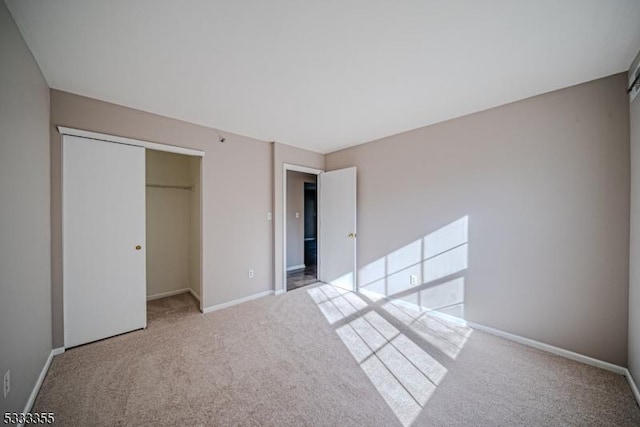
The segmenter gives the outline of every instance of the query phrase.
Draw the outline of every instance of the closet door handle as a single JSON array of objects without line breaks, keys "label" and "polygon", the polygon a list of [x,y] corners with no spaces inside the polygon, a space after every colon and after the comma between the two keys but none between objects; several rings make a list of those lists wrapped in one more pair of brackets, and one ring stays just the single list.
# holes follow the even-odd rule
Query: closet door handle
[{"label": "closet door handle", "polygon": [[141,250],[142,248],[142,246],[140,245],[136,245],[135,249],[137,250]]}]

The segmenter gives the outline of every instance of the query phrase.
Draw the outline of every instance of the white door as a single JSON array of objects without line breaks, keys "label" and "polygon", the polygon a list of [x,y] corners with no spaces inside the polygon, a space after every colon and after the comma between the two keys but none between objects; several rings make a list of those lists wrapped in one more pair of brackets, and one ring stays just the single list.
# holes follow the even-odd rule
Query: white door
[{"label": "white door", "polygon": [[352,291],[356,291],[356,167],[343,169],[319,174],[319,187],[320,201],[319,205],[320,221],[320,247],[319,280]]},{"label": "white door", "polygon": [[146,282],[145,239],[145,148],[64,135],[63,142],[63,275],[65,347],[71,347],[146,327]]}]

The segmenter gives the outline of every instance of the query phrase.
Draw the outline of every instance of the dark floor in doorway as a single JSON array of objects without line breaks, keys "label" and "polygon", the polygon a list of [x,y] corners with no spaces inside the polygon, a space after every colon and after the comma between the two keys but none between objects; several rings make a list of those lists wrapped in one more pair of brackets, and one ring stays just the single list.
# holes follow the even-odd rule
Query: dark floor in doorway
[{"label": "dark floor in doorway", "polygon": [[317,277],[317,269],[315,263],[309,266],[308,266],[303,269],[295,270],[287,272],[287,292],[314,283],[318,282]]}]

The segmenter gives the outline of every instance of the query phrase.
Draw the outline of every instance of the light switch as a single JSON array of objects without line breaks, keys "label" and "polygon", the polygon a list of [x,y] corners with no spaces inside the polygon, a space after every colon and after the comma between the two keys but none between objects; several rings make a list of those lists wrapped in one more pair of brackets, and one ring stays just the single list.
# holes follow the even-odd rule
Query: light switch
[{"label": "light switch", "polygon": [[267,214],[267,220],[270,221],[272,220],[272,214],[273,213],[269,212]]},{"label": "light switch", "polygon": [[296,212],[295,215],[296,218],[299,218],[299,212]]}]

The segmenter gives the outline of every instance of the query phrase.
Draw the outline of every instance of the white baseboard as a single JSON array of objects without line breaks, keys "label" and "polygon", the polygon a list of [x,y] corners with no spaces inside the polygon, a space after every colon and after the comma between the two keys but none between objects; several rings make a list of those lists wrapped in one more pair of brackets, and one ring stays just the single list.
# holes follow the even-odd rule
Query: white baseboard
[{"label": "white baseboard", "polygon": [[467,325],[472,328],[522,344],[535,348],[592,366],[599,368],[624,376],[627,380],[638,405],[640,405],[640,391],[632,376],[630,371],[624,367],[574,352],[520,336],[475,323],[466,320]]},{"label": "white baseboard", "polygon": [[147,301],[149,301],[153,300],[167,297],[189,292],[192,290],[189,288],[183,288],[175,290],[147,296]]},{"label": "white baseboard", "polygon": [[239,304],[263,297],[270,295],[273,295],[274,291],[270,290],[262,292],[234,300],[219,304],[209,307],[203,308],[203,313],[208,313],[219,310]]},{"label": "white baseboard", "polygon": [[190,287],[188,291],[198,302],[201,302],[200,296],[192,289]]},{"label": "white baseboard", "polygon": [[298,270],[306,268],[306,265],[304,264],[300,264],[298,265],[287,267],[287,272],[295,270]]},{"label": "white baseboard", "polygon": [[[60,354],[64,353],[65,351],[64,347],[60,347],[51,350],[40,373],[29,397],[24,408],[23,413],[30,412],[33,407],[34,403],[51,364],[53,357]],[[21,426],[24,424],[18,424]]]},{"label": "white baseboard", "polygon": [[[461,323],[478,330],[521,344],[525,345],[550,353],[615,373],[626,377],[631,389],[639,406],[640,404],[640,392],[630,372],[627,368],[578,353],[517,335],[483,325],[434,310],[433,314],[447,319],[447,320]],[[422,309],[418,305],[401,300],[393,300],[393,303],[411,309]]]},{"label": "white baseboard", "polygon": [[629,384],[630,387],[635,397],[638,404],[639,406],[640,404],[640,391],[632,376],[631,372],[627,369],[625,369],[625,375]]},{"label": "white baseboard", "polygon": [[274,295],[281,295],[285,293],[286,292],[282,289],[278,289],[274,291]]},{"label": "white baseboard", "polygon": [[[474,329],[518,343],[525,345],[573,360],[613,372],[617,374],[626,376],[627,368],[597,359],[568,350],[500,330],[444,313],[434,310],[430,312],[434,315],[442,317],[455,322],[461,322]],[[392,303],[412,309],[419,309],[424,310],[417,305],[403,300],[395,299]]]},{"label": "white baseboard", "polygon": [[522,344],[576,361],[613,372],[620,375],[626,375],[627,368],[607,362],[584,355],[527,338],[506,332],[469,321],[465,322],[472,328]]}]

